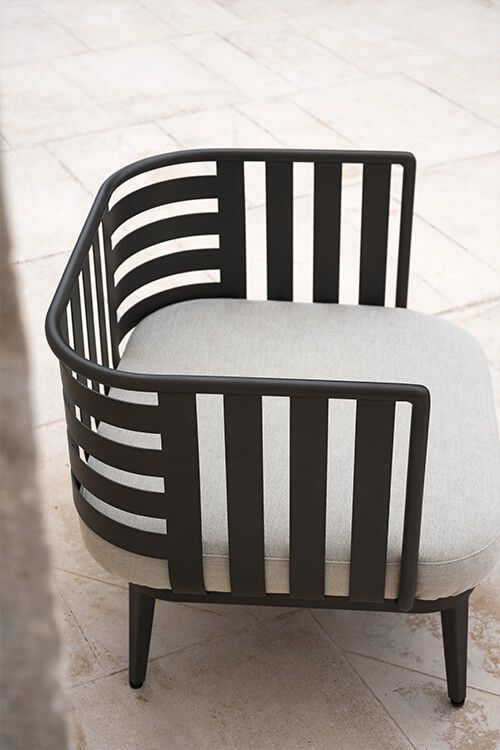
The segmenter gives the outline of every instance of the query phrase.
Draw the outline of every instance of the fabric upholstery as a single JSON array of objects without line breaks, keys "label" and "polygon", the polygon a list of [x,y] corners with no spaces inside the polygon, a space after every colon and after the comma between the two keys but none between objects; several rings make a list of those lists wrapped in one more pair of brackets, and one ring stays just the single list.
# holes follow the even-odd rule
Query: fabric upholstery
[{"label": "fabric upholstery", "polygon": [[[145,318],[130,335],[119,369],[135,372],[332,379],[426,384],[431,394],[431,413],[418,574],[417,596],[425,600],[454,595],[472,587],[490,571],[495,561],[500,520],[500,473],[497,429],[488,365],[478,343],[455,324],[408,310],[362,306],[215,299],[189,301],[162,309]],[[230,591],[229,579],[222,401],[221,396],[197,396],[200,455],[204,567],[206,590]],[[325,591],[329,595],[348,595],[355,401],[331,400],[329,408],[329,425]],[[282,398],[263,398],[266,588],[269,594],[288,592],[288,402]],[[409,428],[410,405],[398,404],[396,413],[386,587],[386,598],[397,598]],[[129,581],[158,588],[169,588],[168,562],[129,553],[102,540],[82,523],[83,538],[92,556],[109,571]],[[87,493],[87,498],[103,512],[125,523],[165,534],[165,522],[120,512]],[[125,473],[91,459],[95,468],[114,480],[146,489],[162,490],[163,479]],[[159,436],[133,432],[101,424],[100,433],[120,442],[159,448]],[[117,398],[146,402],[155,396],[115,390],[110,394]]]}]

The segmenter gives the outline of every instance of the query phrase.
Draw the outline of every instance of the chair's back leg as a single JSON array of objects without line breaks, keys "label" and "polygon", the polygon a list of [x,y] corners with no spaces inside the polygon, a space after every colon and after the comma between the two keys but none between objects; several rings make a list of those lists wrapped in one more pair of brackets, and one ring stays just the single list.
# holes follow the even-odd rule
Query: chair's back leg
[{"label": "chair's back leg", "polygon": [[145,680],[155,605],[155,598],[147,594],[137,585],[129,583],[129,683],[132,688],[140,688]]},{"label": "chair's back leg", "polygon": [[455,607],[441,611],[441,617],[445,659],[448,693],[451,703],[456,706],[463,706],[466,694],[468,622],[468,612],[469,592],[464,597],[459,597]]}]

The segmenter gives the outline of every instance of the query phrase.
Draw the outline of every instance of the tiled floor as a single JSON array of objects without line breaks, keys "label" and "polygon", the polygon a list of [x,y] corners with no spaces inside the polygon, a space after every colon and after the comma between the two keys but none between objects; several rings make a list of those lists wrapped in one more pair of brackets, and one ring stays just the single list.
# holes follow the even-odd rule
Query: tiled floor
[{"label": "tiled floor", "polygon": [[[500,745],[500,681],[498,576],[478,587],[472,598],[468,701],[462,711],[451,710],[446,700],[438,616],[289,611],[159,604],[153,639],[149,678],[142,691],[130,692],[126,681],[126,586],[100,569],[84,551],[71,501],[57,364],[43,339],[43,317],[59,275],[100,181],[118,166],[147,155],[181,147],[220,146],[291,146],[337,148],[400,148],[414,151],[419,163],[410,307],[452,319],[479,338],[489,359],[500,413],[500,231],[498,205],[500,194],[500,86],[499,64],[500,6],[496,2],[455,0],[130,0],[3,0],[0,58],[3,69],[0,141],[16,263],[32,357],[32,376],[44,503],[64,620],[64,639],[80,749],[171,748],[448,748],[490,750]],[[259,192],[252,187],[250,198],[259,222]],[[352,171],[352,196],[359,187],[359,173]]]}]

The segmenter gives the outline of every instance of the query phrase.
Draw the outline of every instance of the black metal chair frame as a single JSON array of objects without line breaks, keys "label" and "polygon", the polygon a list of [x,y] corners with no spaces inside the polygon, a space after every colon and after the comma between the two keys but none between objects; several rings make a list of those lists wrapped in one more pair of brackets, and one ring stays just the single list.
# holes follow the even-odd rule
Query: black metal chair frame
[{"label": "black metal chair frame", "polygon": [[[158,590],[130,584],[130,686],[139,688],[145,679],[155,600],[405,612],[441,612],[448,691],[452,704],[462,706],[465,696],[469,591],[446,599],[424,601],[415,598],[430,402],[430,394],[424,385],[264,378],[140,374],[117,369],[123,338],[149,313],[172,303],[201,297],[247,298],[244,164],[252,161],[266,164],[267,295],[270,300],[293,300],[293,163],[310,162],[314,167],[313,302],[338,303],[339,286],[342,165],[355,162],[363,167],[359,304],[385,305],[390,186],[392,165],[400,165],[403,171],[395,306],[406,307],[407,300],[416,159],[411,154],[399,152],[223,149],[176,152],[145,159],[117,171],[101,187],[59,284],[47,316],[46,335],[60,363],[67,422],[74,500],[78,513],[91,530],[110,543],[131,552],[168,561],[171,590]],[[205,591],[203,571],[196,394],[223,395],[231,594]],[[328,399],[353,399],[357,402],[349,595],[341,598],[324,594]],[[290,403],[290,539],[289,594],[266,594],[264,568],[262,429],[262,400],[266,396],[286,396]],[[402,401],[412,406],[398,600],[384,599],[395,405]],[[149,222],[114,242],[112,233],[128,219],[161,205],[205,198],[218,199],[218,212],[180,215]],[[116,281],[116,270],[137,252],[172,238],[218,234],[219,249],[199,249],[170,253],[137,265]],[[135,176],[155,169],[193,162],[214,162],[216,173],[165,179],[134,190],[111,204],[116,188]],[[99,512],[81,493],[84,488],[110,505],[129,512],[168,520],[168,534],[153,533],[124,525]],[[128,487],[104,477],[88,463],[89,456],[126,471],[158,475],[165,480],[165,492],[150,492]],[[98,433],[99,422],[161,435],[161,450],[125,446]],[[219,269],[220,281],[180,286],[147,295],[146,284],[185,271]],[[140,404],[111,397],[110,388],[156,393],[157,405]],[[120,315],[119,305],[143,287],[143,297]]]}]

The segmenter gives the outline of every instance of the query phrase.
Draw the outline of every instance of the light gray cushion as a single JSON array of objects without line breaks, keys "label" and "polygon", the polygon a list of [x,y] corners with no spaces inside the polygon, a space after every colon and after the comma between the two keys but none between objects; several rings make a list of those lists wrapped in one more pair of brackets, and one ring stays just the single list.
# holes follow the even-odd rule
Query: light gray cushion
[{"label": "light gray cushion", "polygon": [[[403,309],[357,306],[216,299],[189,301],[162,309],[145,318],[131,334],[119,368],[135,372],[359,380],[425,384],[431,392],[431,413],[418,575],[417,596],[425,600],[454,595],[472,587],[490,571],[495,561],[499,524],[500,475],[498,441],[488,365],[478,343],[452,323]],[[229,579],[222,401],[220,396],[197,396],[199,430],[205,584],[208,590],[230,591]],[[325,590],[328,595],[348,595],[355,402],[330,400],[329,429]],[[269,593],[288,592],[288,401],[282,398],[263,398],[266,588]],[[397,598],[410,407],[401,403],[396,410],[396,418],[386,588],[386,598]],[[105,568],[129,581],[156,587],[169,588],[168,562],[127,553],[103,540],[82,524],[82,529],[89,551]],[[122,522],[165,533],[165,522],[122,513],[87,494],[94,506]],[[138,488],[162,490],[162,480],[122,472],[94,461],[94,466],[111,478]],[[142,446],[159,447],[159,436],[137,433],[101,424],[100,431],[113,439]],[[145,402],[155,396],[114,390],[114,397]]]}]

